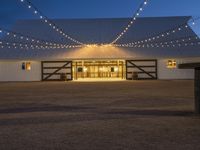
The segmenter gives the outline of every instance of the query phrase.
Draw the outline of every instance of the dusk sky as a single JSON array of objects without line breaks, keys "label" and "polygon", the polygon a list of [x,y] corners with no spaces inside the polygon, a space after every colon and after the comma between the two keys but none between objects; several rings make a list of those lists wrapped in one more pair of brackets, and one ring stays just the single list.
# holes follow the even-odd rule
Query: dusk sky
[{"label": "dusk sky", "polygon": [[[30,0],[36,6],[46,15],[50,18],[106,18],[131,17],[138,6],[143,0]],[[186,16],[190,15],[196,17],[200,17],[200,0],[150,0],[142,15],[140,15],[144,17],[167,16]],[[6,28],[10,28],[14,24],[15,20],[20,19],[27,19],[38,18],[33,15],[31,11],[26,8],[23,4],[21,4],[20,0],[1,0],[0,11],[0,26]],[[197,27],[200,23],[198,20]]]}]

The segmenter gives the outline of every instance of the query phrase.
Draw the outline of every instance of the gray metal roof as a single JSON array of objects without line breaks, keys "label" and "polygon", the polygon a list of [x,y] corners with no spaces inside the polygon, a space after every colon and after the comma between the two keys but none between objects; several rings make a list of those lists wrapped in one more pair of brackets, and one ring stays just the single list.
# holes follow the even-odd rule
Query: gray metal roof
[{"label": "gray metal roof", "polygon": [[[88,48],[58,49],[33,50],[11,49],[0,49],[0,59],[19,59],[23,60],[26,59],[49,60],[74,59],[78,59],[85,58],[83,59],[100,58],[158,58],[181,57],[200,57],[200,46],[186,46],[188,47],[164,48],[124,48],[120,47],[94,48],[86,49]],[[63,29],[68,34],[74,38],[84,43],[90,44],[95,43],[108,43],[112,41],[124,28],[130,20],[130,18],[117,18],[115,19],[56,19],[52,20],[56,24]],[[118,41],[118,43],[127,43],[140,40],[149,37],[153,36],[171,29],[188,22],[191,17],[152,17],[148,18],[139,18],[123,38]],[[70,41],[65,39],[53,30],[40,20],[21,20],[17,21],[12,30],[23,34],[33,36],[43,40],[52,41],[65,44],[75,44]],[[161,39],[161,41],[168,41],[172,39],[177,39],[182,37],[195,36],[195,34],[190,27],[174,34]],[[15,41],[17,40],[4,37],[3,41],[4,40]]]}]

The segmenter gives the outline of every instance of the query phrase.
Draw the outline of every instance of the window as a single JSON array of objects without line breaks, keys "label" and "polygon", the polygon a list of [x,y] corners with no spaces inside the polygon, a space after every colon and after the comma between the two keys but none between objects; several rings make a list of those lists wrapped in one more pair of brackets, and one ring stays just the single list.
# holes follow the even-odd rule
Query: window
[{"label": "window", "polygon": [[172,69],[173,69],[177,68],[177,64],[176,60],[168,60],[167,64],[167,68]]},{"label": "window", "polygon": [[22,70],[25,70],[30,71],[31,69],[31,63],[29,62],[23,62],[22,65]]},{"label": "window", "polygon": [[22,70],[26,70],[26,65],[24,61],[22,64]]},{"label": "window", "polygon": [[26,62],[26,70],[30,71],[31,69],[31,63],[30,62]]}]

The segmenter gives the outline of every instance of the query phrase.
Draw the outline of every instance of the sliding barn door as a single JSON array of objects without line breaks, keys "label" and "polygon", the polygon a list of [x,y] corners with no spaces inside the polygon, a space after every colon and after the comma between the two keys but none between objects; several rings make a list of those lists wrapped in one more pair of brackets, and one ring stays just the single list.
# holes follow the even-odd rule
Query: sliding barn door
[{"label": "sliding barn door", "polygon": [[42,68],[41,66],[42,70],[42,81],[58,81],[73,80],[72,71],[72,61],[43,61],[41,62]]},{"label": "sliding barn door", "polygon": [[157,75],[157,60],[126,60],[126,79],[128,80],[132,80],[134,79],[134,75],[136,75],[138,80],[156,80],[158,78]]}]

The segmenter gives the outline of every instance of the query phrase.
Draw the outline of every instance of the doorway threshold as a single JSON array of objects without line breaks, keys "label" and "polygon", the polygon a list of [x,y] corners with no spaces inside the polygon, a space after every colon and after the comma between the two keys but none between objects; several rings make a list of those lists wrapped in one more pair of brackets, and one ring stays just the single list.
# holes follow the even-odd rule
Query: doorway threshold
[{"label": "doorway threshold", "polygon": [[80,78],[76,80],[72,80],[75,82],[115,82],[122,81],[126,81],[126,79],[116,78]]}]

